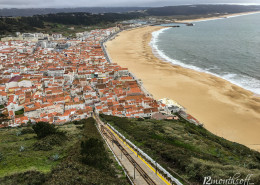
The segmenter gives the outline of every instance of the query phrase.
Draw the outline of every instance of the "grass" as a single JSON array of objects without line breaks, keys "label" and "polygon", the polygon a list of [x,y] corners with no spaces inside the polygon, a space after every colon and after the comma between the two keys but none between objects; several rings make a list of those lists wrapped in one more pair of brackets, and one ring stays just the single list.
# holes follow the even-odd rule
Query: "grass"
[{"label": "grass", "polygon": [[[120,185],[129,184],[122,170],[107,147],[105,145],[95,125],[95,122],[93,118],[89,118],[89,119],[71,123],[58,127],[58,131],[66,132],[66,139],[64,139],[63,143],[54,145],[46,151],[39,150],[35,151],[35,144],[39,145],[40,142],[44,145],[49,141],[54,143],[58,140],[53,141],[53,137],[55,139],[60,135],[50,135],[38,140],[35,133],[31,133],[30,127],[24,128],[20,128],[0,129],[0,185],[13,184],[25,185],[30,184],[45,184],[49,185],[78,184],[84,185],[93,184],[111,184]],[[90,159],[99,159],[99,167],[95,163],[88,164],[83,160],[87,158],[82,151],[82,142],[86,142],[93,139],[99,141],[99,148],[95,149],[95,145],[90,148],[85,148],[87,151],[91,149],[98,152],[92,154]],[[22,145],[24,150],[20,151]]]},{"label": "grass", "polygon": [[[31,169],[46,173],[50,172],[53,167],[57,165],[58,161],[50,160],[50,157],[56,154],[60,154],[61,158],[65,156],[67,151],[77,140],[77,136],[79,131],[77,130],[75,125],[71,125],[69,130],[66,125],[59,127],[59,130],[63,130],[67,132],[70,137],[70,141],[65,144],[58,146],[54,146],[52,150],[48,151],[34,151],[33,144],[37,142],[36,134],[19,134],[22,129],[20,128],[0,129],[0,152],[4,158],[0,163],[0,177],[16,173],[24,172]],[[19,151],[21,146],[25,148],[22,152]]]},{"label": "grass", "polygon": [[[205,176],[210,176],[213,178],[228,178],[236,173],[241,173],[243,178],[245,178],[247,174],[254,174],[252,179],[255,184],[260,184],[260,153],[250,149],[240,144],[228,141],[211,133],[204,128],[190,123],[184,120],[176,121],[163,120],[159,121],[150,119],[143,120],[122,118],[110,116],[102,115],[100,116],[107,121],[125,136],[163,166],[174,176],[180,179],[184,179],[183,182],[190,182],[190,184],[202,184],[203,180]],[[176,176],[177,172],[181,176]]]},{"label": "grass", "polygon": [[[129,184],[124,176],[122,176],[123,171],[116,167],[117,163],[111,157],[108,162],[103,160],[108,156],[113,157],[109,155],[109,151],[105,146],[105,151],[103,151],[101,156],[97,151],[96,155],[92,154],[91,159],[95,158],[100,159],[102,164],[97,166],[94,164],[87,164],[84,154],[84,152],[82,156],[82,147],[81,143],[91,140],[98,140],[104,143],[95,125],[95,122],[93,118],[90,118],[83,122],[84,126],[82,128],[82,136],[80,140],[72,147],[70,152],[67,158],[53,169],[50,177],[47,181],[47,184],[108,184],[119,184],[117,185]],[[99,167],[105,165],[101,169]],[[94,148],[90,148],[91,151]]]}]

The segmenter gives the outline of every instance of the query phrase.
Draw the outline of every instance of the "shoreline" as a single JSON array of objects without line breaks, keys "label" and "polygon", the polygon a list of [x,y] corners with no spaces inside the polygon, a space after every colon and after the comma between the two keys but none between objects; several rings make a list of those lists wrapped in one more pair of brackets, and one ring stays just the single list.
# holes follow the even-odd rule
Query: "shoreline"
[{"label": "shoreline", "polygon": [[159,59],[165,62],[188,69],[190,69],[199,72],[209,74],[227,81],[230,83],[250,92],[253,93],[253,96],[258,97],[260,97],[260,92],[254,92],[254,91],[247,88],[237,82],[231,80],[224,77],[216,73],[211,72],[206,70],[199,67],[194,66],[189,64],[182,63],[182,62],[172,58],[170,58],[161,51],[159,50],[157,45],[156,44],[156,39],[158,39],[158,36],[164,31],[170,29],[170,27],[166,27],[159,30],[155,31],[151,33],[152,35],[151,40],[149,43],[149,44],[152,49],[153,54]]},{"label": "shoreline", "polygon": [[217,16],[209,17],[194,19],[180,20],[178,20],[174,23],[182,23],[197,22],[205,21],[216,20],[225,18],[229,18],[241,16],[255,14],[260,13],[260,11],[255,11],[253,12],[247,12],[237,13],[231,14],[221,15]]},{"label": "shoreline", "polygon": [[150,26],[131,30],[123,31],[113,40],[106,43],[107,50],[114,63],[117,63],[123,67],[126,67],[139,78],[142,80],[144,86],[157,100],[166,97],[175,100],[186,108],[188,112],[204,124],[205,128],[217,135],[225,138],[229,140],[243,144],[253,149],[260,151],[260,145],[253,145],[259,143],[260,137],[258,133],[260,129],[260,98],[253,96],[253,93],[231,83],[225,80],[210,74],[200,72],[174,65],[168,62],[163,61],[156,57],[152,51],[152,49],[149,45],[154,31],[157,31],[165,27],[148,27]]}]

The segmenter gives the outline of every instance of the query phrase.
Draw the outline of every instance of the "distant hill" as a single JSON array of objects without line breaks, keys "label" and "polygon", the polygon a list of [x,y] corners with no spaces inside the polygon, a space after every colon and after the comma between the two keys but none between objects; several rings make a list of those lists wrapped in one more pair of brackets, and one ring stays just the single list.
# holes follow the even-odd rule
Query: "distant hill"
[{"label": "distant hill", "polygon": [[63,13],[80,12],[95,13],[93,14],[104,13],[122,13],[126,12],[142,10],[147,9],[147,6],[146,8],[144,7],[84,7],[82,8],[37,8],[19,9],[15,8],[7,9],[0,9],[0,16],[15,16],[13,17],[20,16],[26,16],[41,15],[46,14]]},{"label": "distant hill", "polygon": [[42,15],[38,15],[26,17],[27,16],[19,17],[0,17],[0,35],[7,35],[12,34],[16,32],[29,32],[36,31],[42,29],[39,31],[50,31],[50,28],[46,25],[51,24],[55,28],[64,25],[72,25],[91,26],[98,25],[102,27],[109,25],[118,21],[120,21],[138,18],[145,15],[137,12],[121,13],[112,13],[96,14],[77,12],[75,13],[62,13]]},{"label": "distant hill", "polygon": [[[69,31],[65,26],[85,26],[98,26],[102,28],[109,26],[114,26],[113,24],[119,21],[121,21],[142,18],[148,16],[173,16],[177,19],[189,19],[215,16],[218,14],[225,14],[247,12],[256,11],[260,11],[260,6],[227,5],[185,5],[181,6],[173,6],[153,8],[130,7],[104,8],[101,7],[97,8],[66,8],[56,9],[52,8],[34,9],[0,9],[0,36],[12,35],[16,32],[31,32],[35,31],[46,32],[57,32],[68,33]],[[116,12],[122,12],[120,13],[114,13]]]},{"label": "distant hill", "polygon": [[256,6],[252,5],[253,6],[235,5],[185,5],[181,6],[169,6],[165,7],[151,8],[146,10],[146,13],[151,16],[164,16],[183,15],[199,15],[216,14],[235,13],[249,12],[254,11],[260,11],[260,6]]}]

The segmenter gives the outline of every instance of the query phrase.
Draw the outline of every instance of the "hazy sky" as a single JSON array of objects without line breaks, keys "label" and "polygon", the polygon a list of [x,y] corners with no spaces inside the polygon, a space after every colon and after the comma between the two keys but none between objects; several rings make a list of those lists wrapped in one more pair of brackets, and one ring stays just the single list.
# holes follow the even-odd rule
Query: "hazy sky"
[{"label": "hazy sky", "polygon": [[101,7],[108,6],[143,6],[147,7],[154,6],[166,6],[170,5],[193,4],[203,4],[214,3],[212,4],[221,3],[233,3],[260,4],[260,0],[0,0],[0,8],[34,8],[51,7],[53,8],[58,7],[56,8],[65,7],[76,7],[103,6]]}]

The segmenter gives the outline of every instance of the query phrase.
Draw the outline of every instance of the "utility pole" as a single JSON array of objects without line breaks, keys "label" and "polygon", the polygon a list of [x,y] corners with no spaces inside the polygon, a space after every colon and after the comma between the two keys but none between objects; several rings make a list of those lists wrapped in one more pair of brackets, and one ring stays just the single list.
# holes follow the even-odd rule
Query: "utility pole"
[{"label": "utility pole", "polygon": [[155,162],[156,164],[156,176],[157,174],[157,162]]},{"label": "utility pole", "polygon": [[134,163],[134,180],[135,178],[135,171],[136,163]]}]

